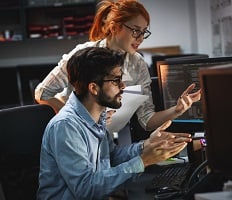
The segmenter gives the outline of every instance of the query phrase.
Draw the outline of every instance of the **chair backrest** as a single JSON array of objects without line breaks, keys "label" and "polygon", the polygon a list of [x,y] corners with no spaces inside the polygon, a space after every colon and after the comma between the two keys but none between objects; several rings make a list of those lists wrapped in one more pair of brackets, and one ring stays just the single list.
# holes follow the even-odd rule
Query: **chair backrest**
[{"label": "chair backrest", "polygon": [[18,73],[16,68],[14,67],[0,67],[0,89],[1,93],[0,104],[0,109],[4,109],[6,108],[18,106],[22,105],[22,103],[20,98],[21,92],[18,83]]},{"label": "chair backrest", "polygon": [[38,185],[39,162],[41,142],[46,125],[55,114],[55,113],[51,107],[47,105],[33,104],[35,105],[28,105],[0,110],[0,180],[6,200],[16,199],[19,200],[31,200],[35,199],[35,196]]},{"label": "chair backrest", "polygon": [[37,65],[30,65],[20,66],[22,65],[17,66],[17,68],[19,76],[20,81],[19,82],[22,93],[22,99],[23,105],[27,105],[35,103],[34,94],[34,90],[37,85],[47,76],[50,71],[54,68],[55,64],[39,64]]}]

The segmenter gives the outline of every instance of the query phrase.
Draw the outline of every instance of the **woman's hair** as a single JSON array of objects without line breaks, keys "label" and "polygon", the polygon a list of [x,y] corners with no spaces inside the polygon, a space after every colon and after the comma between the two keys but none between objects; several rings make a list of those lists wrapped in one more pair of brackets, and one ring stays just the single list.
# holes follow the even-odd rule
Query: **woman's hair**
[{"label": "woman's hair", "polygon": [[109,48],[95,47],[87,47],[83,49],[76,52],[68,61],[67,66],[68,78],[69,82],[73,85],[77,94],[82,98],[87,94],[88,90],[88,85],[92,82],[96,82],[100,87],[103,82],[102,81],[105,76],[109,75],[114,68],[118,66],[122,66],[124,61],[124,54],[120,52],[108,49]]},{"label": "woman's hair", "polygon": [[91,41],[95,41],[103,39],[107,37],[111,37],[110,25],[112,21],[113,22],[114,22],[120,26],[124,23],[138,16],[138,15],[142,15],[145,19],[147,22],[149,26],[150,22],[150,18],[149,14],[142,4],[140,3],[136,0],[118,0],[114,2],[115,1],[108,0],[104,0],[100,2],[99,1],[98,8],[97,13],[96,13],[92,27],[90,31],[90,35],[89,38]]}]

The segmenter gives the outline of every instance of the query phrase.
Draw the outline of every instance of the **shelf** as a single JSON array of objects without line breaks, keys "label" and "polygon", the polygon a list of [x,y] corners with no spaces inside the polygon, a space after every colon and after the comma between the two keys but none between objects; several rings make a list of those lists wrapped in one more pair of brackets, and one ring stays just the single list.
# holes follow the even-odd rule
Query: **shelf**
[{"label": "shelf", "polygon": [[0,10],[4,10],[5,9],[9,10],[13,9],[17,9],[21,6],[22,0],[1,0],[0,3]]},{"label": "shelf", "polygon": [[0,42],[11,41],[22,41],[30,39],[52,39],[50,38],[58,39],[78,37],[84,35],[88,35],[90,27],[92,26],[93,18],[95,14],[96,5],[96,1],[90,0],[30,0],[5,0],[0,3],[1,6],[0,11]]},{"label": "shelf", "polygon": [[16,7],[8,10],[4,9],[1,9],[0,14],[0,41],[11,41],[22,40],[22,36],[23,32],[21,24],[20,11],[20,9],[16,9]]},{"label": "shelf", "polygon": [[27,4],[26,5],[26,6],[31,8],[34,7],[50,7],[48,6],[55,7],[71,6],[90,4],[96,4],[96,1],[94,0],[28,0]]}]

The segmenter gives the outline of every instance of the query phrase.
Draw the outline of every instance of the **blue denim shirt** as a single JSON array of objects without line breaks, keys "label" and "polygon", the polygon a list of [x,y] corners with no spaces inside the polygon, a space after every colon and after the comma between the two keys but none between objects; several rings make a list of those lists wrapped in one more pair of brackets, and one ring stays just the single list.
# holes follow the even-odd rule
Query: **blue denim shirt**
[{"label": "blue denim shirt", "polygon": [[144,171],[144,166],[140,156],[141,152],[140,143],[134,144],[127,147],[119,147],[114,144],[110,135],[106,130],[104,116],[97,125],[84,106],[80,102],[73,92],[66,104],[54,118],[50,121],[45,130],[42,142],[40,163],[39,186],[37,197],[40,200],[79,200],[104,199],[115,189],[129,179],[134,178],[140,173]]}]

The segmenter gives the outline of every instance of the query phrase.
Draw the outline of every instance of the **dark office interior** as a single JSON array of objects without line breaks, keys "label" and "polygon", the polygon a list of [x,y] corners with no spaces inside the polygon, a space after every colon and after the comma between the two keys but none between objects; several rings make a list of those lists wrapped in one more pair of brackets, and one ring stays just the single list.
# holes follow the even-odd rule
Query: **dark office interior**
[{"label": "dark office interior", "polygon": [[[0,4],[0,86],[2,93],[0,100],[0,200],[35,200],[38,184],[39,160],[40,146],[44,129],[49,121],[55,114],[49,106],[37,104],[34,98],[34,89],[56,65],[62,55],[72,49],[76,44],[88,41],[88,32],[93,22],[97,1],[93,0],[83,1],[79,0],[4,0]],[[173,158],[173,166],[183,165],[189,169],[184,171],[182,166],[182,175],[178,175],[178,180],[171,180],[168,174],[172,164],[164,165],[153,165],[145,169],[144,175],[133,185],[128,185],[128,200],[145,199],[168,199],[191,200],[211,199],[211,195],[215,195],[215,199],[226,199],[231,199],[232,192],[223,191],[226,185],[232,178],[231,163],[219,158],[220,155],[229,156],[231,150],[231,137],[224,132],[230,131],[228,126],[223,127],[222,118],[212,118],[215,129],[219,132],[221,125],[226,147],[218,153],[213,147],[222,148],[224,143],[214,131],[214,127],[210,122],[211,118],[211,111],[215,115],[223,115],[226,124],[230,123],[229,119],[232,108],[229,102],[232,102],[231,88],[232,74],[232,57],[225,55],[214,57],[207,53],[191,52],[185,53],[180,45],[163,45],[165,46],[142,48],[138,51],[142,54],[149,54],[151,61],[148,66],[152,82],[151,86],[153,101],[157,112],[171,106],[170,102],[178,96],[180,92],[193,81],[197,81],[197,86],[204,88],[203,99],[181,118],[175,119],[167,130],[173,132],[184,132],[191,133],[193,140],[182,153]],[[136,142],[146,139],[152,131],[145,131],[139,123],[135,112],[130,121],[130,129],[129,142]],[[220,71],[221,76],[211,80],[205,69],[217,66],[222,68],[226,65],[229,69],[223,70],[216,70],[216,75]],[[162,66],[169,66],[170,74],[179,74],[175,77],[170,75],[165,83],[162,79],[162,70],[168,70]],[[168,81],[179,80],[179,77],[185,77],[179,86],[177,81],[174,88]],[[222,111],[211,109],[216,105],[225,103],[226,106],[221,106]],[[216,95],[224,95],[217,99],[217,103],[213,102],[211,94]],[[214,163],[214,153],[218,162],[221,162],[223,166]],[[215,82],[221,83],[221,90],[216,86]],[[128,136],[122,139],[123,143],[127,143]],[[168,184],[177,184],[171,190]],[[207,133],[212,131],[214,139]],[[216,90],[210,91],[210,86]],[[218,138],[216,143],[214,137]],[[217,128],[217,121],[220,122]],[[203,69],[202,73],[198,72]]]}]

